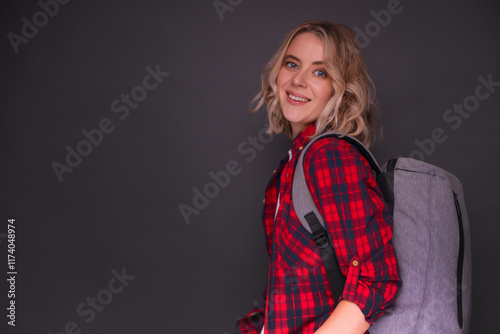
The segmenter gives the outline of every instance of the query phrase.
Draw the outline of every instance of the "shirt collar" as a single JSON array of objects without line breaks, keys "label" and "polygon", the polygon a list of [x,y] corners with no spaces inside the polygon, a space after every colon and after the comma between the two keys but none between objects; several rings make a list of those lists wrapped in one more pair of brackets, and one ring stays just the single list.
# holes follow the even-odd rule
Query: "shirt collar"
[{"label": "shirt collar", "polygon": [[301,151],[306,145],[308,141],[310,136],[314,134],[316,130],[315,123],[315,122],[312,123],[307,125],[293,140],[293,142],[291,150],[292,155],[296,155],[297,151]]}]

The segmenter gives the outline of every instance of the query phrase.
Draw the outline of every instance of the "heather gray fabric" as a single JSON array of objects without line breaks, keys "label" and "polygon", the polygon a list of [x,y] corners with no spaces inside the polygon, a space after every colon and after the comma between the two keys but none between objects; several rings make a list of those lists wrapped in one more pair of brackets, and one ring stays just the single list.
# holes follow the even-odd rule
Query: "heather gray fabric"
[{"label": "heather gray fabric", "polygon": [[[394,308],[378,319],[368,330],[373,334],[435,334],[439,333],[452,334],[468,334],[471,308],[471,248],[470,229],[461,184],[455,176],[439,168],[424,162],[408,158],[398,158],[394,173],[394,195],[395,199],[393,237],[392,242],[395,248],[403,283]],[[324,223],[308,191],[303,170],[303,156],[310,144],[303,151],[299,159],[293,181],[292,196],[294,207],[303,226],[310,232],[310,228],[303,217],[311,211],[315,212],[324,227]],[[460,230],[454,194],[456,192],[461,211],[463,228],[463,254],[462,289],[461,298],[463,318],[463,327],[459,327],[457,297],[457,269],[459,260]],[[385,173],[387,165],[384,165],[381,170]]]},{"label": "heather gray fabric", "polygon": [[[471,291],[471,250],[470,229],[461,184],[455,176],[439,168],[424,162],[408,158],[399,158],[396,164],[394,179],[395,204],[394,211],[394,232],[392,241],[396,251],[403,285],[398,297],[395,308],[380,318],[370,329],[371,334],[394,333],[411,333],[426,334],[430,333],[463,334],[468,333],[470,317]],[[457,305],[457,270],[460,238],[456,207],[453,192],[457,194],[461,209],[464,234],[464,263],[462,277],[462,285],[463,329],[458,326]],[[381,170],[387,170],[385,164]]]}]

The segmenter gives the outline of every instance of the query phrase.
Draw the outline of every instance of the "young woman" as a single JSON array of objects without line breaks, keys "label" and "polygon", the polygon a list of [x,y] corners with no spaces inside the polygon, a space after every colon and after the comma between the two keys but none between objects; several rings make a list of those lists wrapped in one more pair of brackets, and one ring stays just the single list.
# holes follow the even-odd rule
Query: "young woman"
[{"label": "young woman", "polygon": [[401,284],[394,250],[390,242],[392,234],[392,219],[366,159],[349,142],[336,138],[323,138],[314,143],[303,158],[307,185],[322,216],[332,241],[342,274],[348,277],[340,300],[334,300],[320,253],[311,236],[302,226],[295,213],[291,191],[292,180],[299,155],[310,139],[325,131],[333,130],[352,135],[369,147],[372,143],[377,129],[377,115],[373,100],[372,81],[367,74],[354,33],[344,25],[320,21],[308,21],[297,26],[288,33],[279,49],[263,70],[261,92],[254,98],[254,113],[266,102],[268,115],[269,133],[285,133],[293,140],[292,147],[272,176],[266,189],[263,218],[270,261],[268,285],[264,294],[264,302],[238,321],[237,328],[239,333],[336,333],[365,333],[373,322],[394,304],[397,292]]}]

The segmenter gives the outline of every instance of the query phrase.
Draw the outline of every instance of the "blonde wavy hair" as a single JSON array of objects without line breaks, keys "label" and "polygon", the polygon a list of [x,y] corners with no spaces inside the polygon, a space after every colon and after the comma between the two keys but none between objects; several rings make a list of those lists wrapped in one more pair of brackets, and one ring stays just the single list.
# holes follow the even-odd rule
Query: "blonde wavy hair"
[{"label": "blonde wavy hair", "polygon": [[279,48],[263,69],[261,77],[262,89],[250,102],[250,111],[255,114],[265,102],[267,108],[268,124],[267,134],[284,132],[292,139],[292,131],[291,124],[285,118],[280,107],[277,83],[277,76],[283,65],[285,53],[293,39],[301,33],[312,32],[322,40],[324,48],[324,67],[331,80],[334,93],[316,120],[316,131],[311,138],[315,137],[325,131],[333,130],[354,136],[368,147],[374,143],[377,132],[381,130],[378,109],[374,101],[375,93],[375,87],[366,70],[355,35],[350,28],[342,24],[323,21],[311,20],[298,25],[288,32]]}]

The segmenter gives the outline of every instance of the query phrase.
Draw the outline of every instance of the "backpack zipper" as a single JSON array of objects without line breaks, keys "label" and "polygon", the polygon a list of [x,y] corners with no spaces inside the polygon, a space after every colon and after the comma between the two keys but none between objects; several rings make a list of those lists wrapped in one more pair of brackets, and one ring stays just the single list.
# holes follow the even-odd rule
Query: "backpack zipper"
[{"label": "backpack zipper", "polygon": [[463,289],[462,288],[463,266],[464,258],[464,229],[463,225],[462,214],[458,197],[455,191],[453,191],[454,198],[457,214],[459,226],[460,241],[459,250],[457,270],[457,308],[458,322],[461,329],[463,328],[463,316],[462,293]]}]

